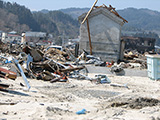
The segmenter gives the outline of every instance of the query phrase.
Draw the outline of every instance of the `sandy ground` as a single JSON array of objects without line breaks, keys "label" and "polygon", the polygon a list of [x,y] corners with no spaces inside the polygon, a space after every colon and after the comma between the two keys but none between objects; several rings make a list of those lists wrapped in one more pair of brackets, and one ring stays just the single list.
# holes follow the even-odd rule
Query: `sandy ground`
[{"label": "sandy ground", "polygon": [[[65,83],[51,83],[39,80],[29,79],[28,80],[31,86],[30,92],[24,91],[20,84],[23,83],[23,79],[19,76],[15,81],[3,79],[0,79],[2,83],[6,83],[10,84],[9,93],[0,91],[0,120],[16,120],[20,119],[25,120],[160,120],[160,81],[153,81],[146,77],[129,77],[123,76],[107,75],[112,82],[112,84],[118,84],[122,85],[127,84],[128,88],[124,87],[114,87],[109,84],[96,84],[95,82],[91,82],[87,80],[83,80],[69,79],[69,81]],[[77,116],[76,112],[83,109],[87,109],[86,114],[78,115]],[[89,74],[90,77],[94,77],[95,74]]]}]

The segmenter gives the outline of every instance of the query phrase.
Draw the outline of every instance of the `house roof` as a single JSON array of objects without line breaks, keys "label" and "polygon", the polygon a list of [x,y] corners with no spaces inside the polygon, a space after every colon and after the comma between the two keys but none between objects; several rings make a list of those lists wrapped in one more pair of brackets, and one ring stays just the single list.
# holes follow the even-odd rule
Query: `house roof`
[{"label": "house roof", "polygon": [[20,35],[8,34],[8,36],[13,37],[22,37]]},{"label": "house roof", "polygon": [[27,37],[45,37],[46,35],[46,33],[44,32],[26,32],[25,35]]},{"label": "house roof", "polygon": [[138,37],[128,36],[124,36],[120,38],[123,40],[125,39],[134,40],[138,40]]},{"label": "house roof", "polygon": [[127,22],[128,24],[128,21],[119,15],[117,11],[116,12],[115,8],[113,8],[110,4],[108,8],[104,3],[103,5],[99,6],[95,6],[87,13],[82,14],[79,18],[79,19],[83,19],[82,24],[86,21],[85,20],[89,17],[92,12],[98,9],[102,9],[102,8],[106,9],[106,10],[111,12],[111,14],[112,14],[123,20],[124,24],[125,23]]},{"label": "house roof", "polygon": [[129,40],[145,40],[152,41],[156,41],[156,39],[155,38],[143,37],[138,37],[128,36],[125,36],[121,37],[121,40],[126,40],[124,41]]},{"label": "house roof", "polygon": [[16,31],[13,31],[9,32],[9,34],[17,34],[17,32]]}]

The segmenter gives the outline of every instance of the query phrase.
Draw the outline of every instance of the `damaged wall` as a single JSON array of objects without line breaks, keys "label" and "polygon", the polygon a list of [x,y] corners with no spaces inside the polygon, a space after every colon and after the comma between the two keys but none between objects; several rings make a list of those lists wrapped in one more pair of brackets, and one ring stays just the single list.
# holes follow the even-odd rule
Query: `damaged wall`
[{"label": "damaged wall", "polygon": [[125,49],[128,50],[136,50],[140,53],[149,52],[150,51],[154,51],[155,49],[155,45],[156,39],[154,38],[150,38],[136,37],[130,37],[126,36],[125,38],[125,36],[121,38],[123,42],[124,40],[125,44]]},{"label": "damaged wall", "polygon": [[[121,27],[123,26],[124,22],[124,21],[111,12],[105,8],[101,7],[101,8],[94,9],[90,14],[88,18],[89,22],[90,33],[92,46],[92,51],[94,56],[100,57],[105,61],[117,61],[120,57],[121,50],[120,49],[120,43]],[[90,52],[89,40],[88,35],[87,26],[87,22],[83,23],[85,24],[81,24],[80,31],[80,51],[85,50],[88,52]],[[84,13],[83,15],[79,17],[79,21],[81,22],[84,19],[85,15]]]}]

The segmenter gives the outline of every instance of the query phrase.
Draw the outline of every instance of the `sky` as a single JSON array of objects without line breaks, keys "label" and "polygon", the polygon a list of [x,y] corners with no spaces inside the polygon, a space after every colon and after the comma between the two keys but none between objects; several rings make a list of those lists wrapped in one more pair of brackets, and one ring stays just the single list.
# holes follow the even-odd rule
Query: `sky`
[{"label": "sky", "polygon": [[[15,2],[21,5],[23,5],[30,9],[30,10],[34,11],[38,11],[44,9],[52,10],[56,10],[68,8],[73,7],[79,8],[83,8],[87,7],[90,8],[93,4],[96,1],[94,0],[5,0],[3,1]],[[160,13],[160,0],[98,0],[97,4],[95,5],[99,6],[103,4],[108,5],[106,6],[111,5],[117,9],[115,10],[124,9],[129,7],[140,8],[147,8],[153,10],[159,11]]]}]

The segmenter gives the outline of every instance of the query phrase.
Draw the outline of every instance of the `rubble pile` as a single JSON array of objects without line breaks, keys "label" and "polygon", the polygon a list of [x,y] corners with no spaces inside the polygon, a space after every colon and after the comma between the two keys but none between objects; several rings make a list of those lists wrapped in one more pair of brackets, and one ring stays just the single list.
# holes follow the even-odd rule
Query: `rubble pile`
[{"label": "rubble pile", "polygon": [[134,51],[131,51],[127,52],[127,50],[124,54],[124,60],[128,62],[125,66],[127,68],[134,68],[147,69],[147,59],[146,55],[150,53],[147,52],[143,54],[138,53],[135,49]]},{"label": "rubble pile", "polygon": [[[44,47],[38,48],[40,47],[33,48],[27,45],[23,46],[19,45],[16,45],[12,46],[8,44],[7,44],[0,46],[1,51],[0,60],[1,66],[3,66],[0,70],[0,77],[13,79],[15,80],[17,76],[17,75],[21,75],[23,78],[28,89],[30,88],[27,78],[33,78],[39,80],[50,81],[51,83],[56,82],[65,82],[69,79],[67,78],[70,77],[74,74],[79,75],[79,71],[85,68],[85,66],[79,65],[78,64],[72,65],[77,62],[73,60],[77,60],[75,59],[70,51],[65,48],[64,51],[59,50],[55,48],[53,48],[45,49]],[[13,68],[14,72],[9,70],[9,69]],[[84,74],[83,77],[85,77]]]},{"label": "rubble pile", "polygon": [[67,48],[63,48],[63,50],[51,47],[45,46],[40,46],[32,47],[28,45],[6,44],[2,43],[0,46],[1,53],[0,56],[0,65],[2,66],[0,69],[0,77],[7,78],[15,80],[17,76],[21,75],[23,78],[28,89],[30,88],[27,78],[31,78],[39,80],[50,81],[51,83],[56,82],[65,82],[69,79],[67,78],[86,79],[92,81],[98,81],[95,83],[100,83],[102,82],[98,82],[99,78],[92,79],[87,76],[87,72],[88,72],[85,66],[85,65],[89,65],[91,64],[97,66],[109,67],[111,73],[116,73],[117,76],[120,73],[124,73],[124,69],[128,68],[132,68],[146,69],[147,67],[147,62],[145,54],[149,53],[141,54],[136,51],[126,51],[124,55],[124,61],[115,62],[113,61],[110,62],[106,61],[102,61],[101,58],[90,55],[84,50],[84,52],[77,57],[71,53],[74,53]]}]

